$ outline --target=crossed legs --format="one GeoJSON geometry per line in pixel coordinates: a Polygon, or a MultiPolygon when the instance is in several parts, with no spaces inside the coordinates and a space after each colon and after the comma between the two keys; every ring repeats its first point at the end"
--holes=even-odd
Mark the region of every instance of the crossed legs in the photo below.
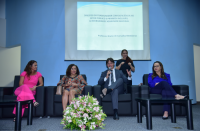
{"type": "Polygon", "coordinates": [[[102,92],[103,94],[100,94],[101,98],[103,96],[101,95],[105,96],[106,94],[110,94],[112,98],[113,110],[118,110],[118,95],[123,93],[123,80],[124,79],[120,78],[116,80],[112,85],[107,88],[109,89],[105,88],[102,90],[102,92]]]}
{"type": "MultiPolygon", "coordinates": [[[[153,88],[150,89],[150,93],[157,94],[161,94],[163,98],[173,98],[175,97],[177,99],[183,99],[184,97],[184,96],[177,94],[174,90],[171,85],[170,85],[165,81],[161,81],[160,83],[153,88]]],[[[163,111],[164,113],[163,118],[168,118],[168,113],[170,109],[170,105],[168,104],[164,104],[163,107],[163,111]]]]}

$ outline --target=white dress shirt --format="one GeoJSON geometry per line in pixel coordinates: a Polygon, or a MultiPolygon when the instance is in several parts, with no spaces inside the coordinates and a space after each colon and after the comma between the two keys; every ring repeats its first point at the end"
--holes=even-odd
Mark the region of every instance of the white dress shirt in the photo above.
{"type": "MultiPolygon", "coordinates": [[[[108,78],[109,78],[109,82],[108,86],[111,86],[111,76],[113,71],[113,82],[117,81],[116,80],[115,73],[115,69],[114,69],[110,71],[112,72],[111,73],[108,78]]],[[[132,78],[128,76],[128,80],[131,80],[132,78]]],[[[108,79],[105,77],[104,80],[104,82],[108,79]]]]}

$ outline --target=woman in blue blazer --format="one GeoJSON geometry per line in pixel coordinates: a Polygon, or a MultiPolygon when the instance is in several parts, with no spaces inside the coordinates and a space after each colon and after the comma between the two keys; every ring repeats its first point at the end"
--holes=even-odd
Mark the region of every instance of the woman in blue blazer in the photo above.
{"type": "MultiPolygon", "coordinates": [[[[148,84],[150,87],[150,94],[161,94],[163,98],[171,98],[182,99],[186,97],[181,95],[180,95],[176,93],[172,87],[172,84],[170,78],[170,74],[165,73],[164,70],[162,63],[158,61],[155,61],[152,68],[153,73],[150,73],[148,77],[148,84]]],[[[162,118],[164,119],[168,119],[168,113],[170,109],[170,105],[168,104],[164,104],[163,108],[164,114],[162,118]]]]}

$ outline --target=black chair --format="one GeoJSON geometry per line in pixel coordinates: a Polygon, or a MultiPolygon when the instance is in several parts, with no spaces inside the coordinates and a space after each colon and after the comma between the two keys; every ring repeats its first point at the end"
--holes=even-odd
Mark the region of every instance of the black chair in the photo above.
{"type": "MultiPolygon", "coordinates": [[[[56,95],[56,92],[57,86],[48,86],[46,89],[45,93],[46,107],[45,112],[47,117],[54,116],[62,116],[63,114],[62,115],[63,110],[62,105],[62,95],[56,95]]],[[[92,95],[92,86],[86,85],[83,90],[81,95],[88,95],[89,92],[89,95],[92,95]]],[[[82,74],[82,75],[86,82],[87,80],[86,75],[82,74]]],[[[65,75],[60,75],[60,79],[63,79],[61,78],[65,75]]],[[[75,95],[76,98],[79,95],[75,95]]]]}
{"type": "MultiPolygon", "coordinates": [[[[0,100],[4,99],[3,98],[3,89],[4,88],[0,87],[0,100]]],[[[2,118],[2,108],[0,106],[0,118],[2,118]]]]}
{"type": "MultiPolygon", "coordinates": [[[[162,98],[163,97],[159,94],[149,94],[150,87],[148,85],[148,75],[150,74],[144,74],[143,77],[143,84],[140,88],[140,97],[150,95],[154,95],[154,97],[158,97],[162,98]]],[[[172,85],[173,89],[177,92],[176,93],[183,95],[189,95],[189,86],[187,85],[172,85]]],[[[153,104],[152,107],[152,115],[157,116],[162,116],[163,114],[163,104],[153,104]]],[[[176,115],[183,116],[187,115],[186,114],[186,109],[184,105],[182,104],[176,104],[176,115]]],[[[143,114],[146,114],[145,111],[144,107],[142,110],[143,114]]],[[[170,115],[170,112],[169,113],[170,115]]]]}
{"type": "MultiPolygon", "coordinates": [[[[15,89],[20,86],[19,85],[20,76],[15,76],[14,81],[14,86],[12,87],[0,87],[0,99],[7,100],[16,100],[17,97],[14,94],[15,89]]],[[[33,108],[33,116],[37,116],[41,117],[44,116],[44,90],[45,92],[44,86],[41,86],[36,88],[36,93],[35,97],[36,101],[40,104],[37,108],[33,108]]],[[[15,115],[11,113],[13,112],[14,106],[8,106],[4,107],[0,107],[0,113],[3,113],[1,114],[0,115],[0,117],[15,117],[15,115]]],[[[24,116],[26,117],[28,115],[28,111],[26,110],[25,109],[24,116]]],[[[44,77],[42,77],[43,79],[44,82],[44,77]]],[[[39,85],[39,81],[38,84],[36,85],[39,85]]]]}
{"type": "MultiPolygon", "coordinates": [[[[139,97],[139,86],[135,85],[130,85],[124,84],[124,87],[126,91],[126,93],[122,94],[119,95],[118,100],[118,114],[122,116],[136,115],[137,113],[137,104],[135,100],[136,97],[139,97]]],[[[112,95],[108,94],[102,99],[100,96],[101,93],[102,95],[102,89],[105,87],[98,85],[97,85],[93,87],[93,91],[94,97],[96,97],[99,102],[99,105],[103,106],[103,112],[104,112],[108,115],[113,115],[114,113],[112,105],[112,101],[111,96],[112,95]]]]}

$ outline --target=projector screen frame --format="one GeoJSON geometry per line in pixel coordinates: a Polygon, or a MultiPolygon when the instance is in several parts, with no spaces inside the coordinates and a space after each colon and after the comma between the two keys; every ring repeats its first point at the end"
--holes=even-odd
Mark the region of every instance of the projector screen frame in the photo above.
{"type": "MultiPolygon", "coordinates": [[[[113,57],[109,55],[103,54],[105,53],[104,51],[100,51],[98,50],[99,53],[102,54],[103,58],[98,59],[94,58],[91,58],[92,55],[93,57],[96,53],[96,49],[93,53],[89,53],[86,51],[79,50],[77,53],[77,49],[76,47],[76,51],[74,51],[74,47],[71,47],[71,45],[77,45],[77,10],[74,13],[74,8],[77,9],[77,4],[75,3],[80,2],[97,2],[97,1],[89,0],[72,0],[74,1],[65,0],[65,61],[103,61],[108,58],[111,57],[114,59],[120,59],[121,57],[121,50],[119,51],[120,50],[111,53],[118,57],[113,57]],[[76,55],[77,56],[81,56],[82,53],[86,54],[86,56],[90,59],[80,58],[77,59],[76,55]],[[71,53],[73,53],[75,52],[75,55],[71,55],[71,53]],[[66,49],[69,49],[67,52],[66,49]],[[66,57],[67,55],[67,59],[66,57]]],[[[143,16],[143,31],[145,35],[142,35],[146,38],[143,38],[143,42],[148,44],[144,44],[144,50],[142,51],[140,50],[141,53],[140,54],[138,50],[131,50],[127,49],[130,57],[131,57],[132,60],[137,61],[135,60],[143,61],[147,61],[151,60],[150,55],[150,46],[149,27],[149,1],[147,0],[126,0],[122,2],[143,2],[143,15],[147,16],[144,18],[143,16]],[[144,58],[137,58],[131,56],[135,56],[138,54],[144,58]]],[[[99,0],[98,2],[119,2],[119,0],[108,0],[110,1],[103,0],[99,0]]]]}

